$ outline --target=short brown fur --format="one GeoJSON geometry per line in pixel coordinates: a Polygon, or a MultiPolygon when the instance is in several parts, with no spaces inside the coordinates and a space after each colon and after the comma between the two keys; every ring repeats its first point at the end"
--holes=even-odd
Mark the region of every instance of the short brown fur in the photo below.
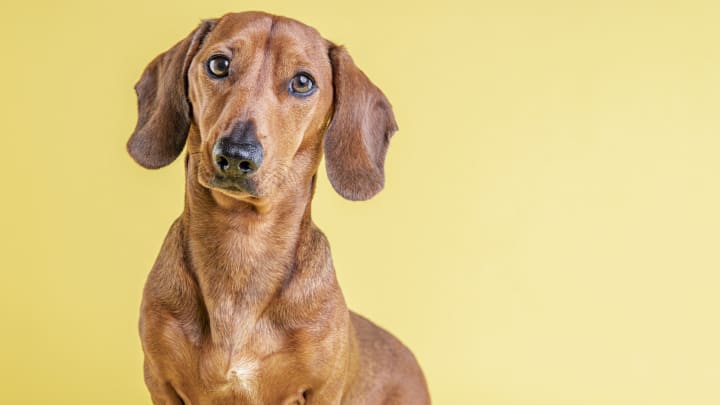
{"type": "Polygon", "coordinates": [[[149,168],[163,167],[173,161],[187,144],[185,210],[171,228],[146,282],[141,310],[140,331],[145,357],[145,381],[155,404],[430,404],[424,376],[410,351],[387,332],[348,310],[336,278],[327,239],[311,220],[310,211],[316,175],[324,150],[330,181],[339,193],[349,199],[368,199],[382,189],[384,181],[383,164],[389,140],[396,128],[390,103],[356,66],[345,50],[321,38],[317,31],[296,21],[262,13],[239,13],[204,22],[186,38],[152,61],[137,84],[139,115],[137,127],[128,143],[128,151],[139,164],[149,168]],[[240,121],[253,121],[266,158],[243,191],[218,187],[211,154],[214,143],[240,121]],[[287,93],[287,82],[299,69],[314,75],[318,89],[311,97],[297,98],[287,93]],[[209,77],[203,64],[213,54],[231,55],[230,75],[220,81],[209,77]]]}

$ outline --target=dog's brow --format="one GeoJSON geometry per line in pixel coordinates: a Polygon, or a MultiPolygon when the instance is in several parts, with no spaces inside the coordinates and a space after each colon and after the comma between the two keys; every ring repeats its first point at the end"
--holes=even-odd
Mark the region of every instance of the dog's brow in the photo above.
{"type": "Polygon", "coordinates": [[[305,45],[300,49],[294,48],[289,50],[287,47],[279,48],[277,57],[285,64],[289,65],[297,69],[304,69],[306,70],[317,66],[317,63],[313,63],[312,55],[317,52],[311,45],[305,45]]]}
{"type": "Polygon", "coordinates": [[[307,51],[296,51],[294,52],[281,55],[282,59],[296,62],[299,60],[309,60],[307,51]]]}
{"type": "Polygon", "coordinates": [[[228,54],[233,55],[237,54],[237,50],[242,48],[236,45],[230,46],[220,43],[219,44],[215,44],[208,48],[208,54],[228,54]]]}

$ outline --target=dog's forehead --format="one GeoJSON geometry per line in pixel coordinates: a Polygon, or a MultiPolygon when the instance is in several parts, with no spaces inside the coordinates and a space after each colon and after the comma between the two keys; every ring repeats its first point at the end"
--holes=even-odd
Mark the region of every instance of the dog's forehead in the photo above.
{"type": "Polygon", "coordinates": [[[265,45],[271,41],[276,42],[282,42],[280,49],[286,49],[290,52],[297,52],[298,48],[311,53],[315,50],[321,53],[325,53],[327,49],[327,43],[315,29],[300,22],[289,18],[258,12],[229,13],[219,19],[210,36],[210,41],[224,42],[229,45],[235,42],[253,43],[257,46],[265,45]]]}

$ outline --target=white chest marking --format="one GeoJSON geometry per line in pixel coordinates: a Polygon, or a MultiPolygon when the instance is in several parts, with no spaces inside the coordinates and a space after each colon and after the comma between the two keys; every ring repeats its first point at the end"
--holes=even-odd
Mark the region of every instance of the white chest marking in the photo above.
{"type": "Polygon", "coordinates": [[[239,359],[232,364],[227,374],[228,381],[235,387],[242,387],[245,391],[252,392],[254,387],[254,383],[258,368],[258,363],[255,361],[247,359],[239,359]]]}

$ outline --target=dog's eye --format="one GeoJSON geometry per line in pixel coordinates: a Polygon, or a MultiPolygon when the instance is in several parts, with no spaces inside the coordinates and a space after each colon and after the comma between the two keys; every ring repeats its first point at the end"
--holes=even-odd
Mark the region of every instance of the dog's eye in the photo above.
{"type": "Polygon", "coordinates": [[[207,60],[206,67],[209,74],[212,78],[223,78],[227,76],[229,71],[230,61],[228,58],[222,55],[214,55],[207,60]]]}
{"type": "Polygon", "coordinates": [[[290,81],[289,90],[292,95],[299,97],[304,97],[308,96],[313,93],[316,89],[316,87],[312,77],[307,74],[303,73],[299,73],[294,76],[290,81]]]}

